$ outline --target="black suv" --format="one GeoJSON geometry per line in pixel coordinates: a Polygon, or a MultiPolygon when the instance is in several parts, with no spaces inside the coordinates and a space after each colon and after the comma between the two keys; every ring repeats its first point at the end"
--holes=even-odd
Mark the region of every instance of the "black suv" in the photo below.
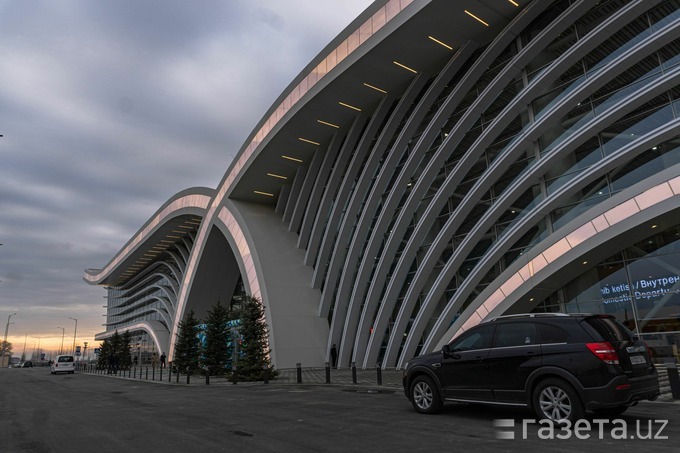
{"type": "Polygon", "coordinates": [[[438,352],[416,357],[407,363],[403,378],[404,391],[416,410],[422,413],[435,413],[441,409],[444,401],[487,403],[532,407],[540,418],[560,422],[567,420],[572,422],[583,417],[586,408],[602,416],[617,416],[639,401],[656,399],[660,393],[657,373],[646,345],[631,331],[613,317],[609,315],[526,314],[505,316],[486,321],[462,333],[438,352]]]}

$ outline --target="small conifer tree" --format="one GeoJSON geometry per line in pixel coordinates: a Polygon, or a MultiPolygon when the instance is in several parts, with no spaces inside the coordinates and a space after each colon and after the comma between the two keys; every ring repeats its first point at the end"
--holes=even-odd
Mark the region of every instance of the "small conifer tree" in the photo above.
{"type": "Polygon", "coordinates": [[[241,345],[241,349],[242,355],[239,359],[237,367],[239,380],[251,381],[263,379],[265,370],[267,371],[270,378],[274,378],[277,374],[269,358],[270,351],[268,345],[268,331],[265,318],[264,308],[261,302],[258,298],[251,296],[246,296],[243,300],[241,311],[242,326],[240,327],[241,345]]]}
{"type": "Polygon", "coordinates": [[[206,322],[206,338],[205,347],[203,351],[203,362],[208,368],[210,375],[223,374],[228,360],[228,350],[227,345],[229,338],[229,332],[227,324],[230,319],[229,309],[221,304],[221,301],[218,300],[217,304],[208,312],[206,322]]]}
{"type": "Polygon", "coordinates": [[[201,353],[201,344],[198,335],[198,326],[200,322],[195,316],[194,311],[190,310],[179,324],[179,330],[177,336],[177,340],[175,344],[175,351],[173,365],[181,372],[187,372],[187,370],[193,373],[199,368],[199,360],[201,353]]]}

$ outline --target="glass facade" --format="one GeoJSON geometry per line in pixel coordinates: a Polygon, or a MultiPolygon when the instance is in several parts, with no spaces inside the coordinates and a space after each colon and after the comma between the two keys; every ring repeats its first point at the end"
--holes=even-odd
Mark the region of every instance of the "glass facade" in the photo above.
{"type": "Polygon", "coordinates": [[[644,339],[657,357],[677,356],[680,339],[680,224],[652,235],[613,254],[601,263],[578,276],[540,303],[535,312],[604,313],[613,315],[644,339]]]}

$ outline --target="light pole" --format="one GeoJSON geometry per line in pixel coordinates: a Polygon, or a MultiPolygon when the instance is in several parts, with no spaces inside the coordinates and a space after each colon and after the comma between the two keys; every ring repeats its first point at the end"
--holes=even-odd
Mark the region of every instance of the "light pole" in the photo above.
{"type": "Polygon", "coordinates": [[[27,336],[27,332],[25,335],[25,340],[23,348],[23,352],[22,355],[21,360],[23,363],[26,359],[25,354],[26,348],[27,336]]]}
{"type": "Polygon", "coordinates": [[[57,327],[57,328],[62,330],[62,338],[60,350],[59,349],[59,354],[62,354],[63,352],[63,346],[64,338],[65,328],[61,327],[57,327]]]}
{"type": "Polygon", "coordinates": [[[76,349],[76,342],[77,324],[78,320],[76,318],[70,317],[68,318],[75,321],[74,337],[73,342],[73,346],[72,351],[73,355],[75,355],[76,349]]]}
{"type": "MultiPolygon", "coordinates": [[[[2,359],[4,362],[4,359],[6,351],[7,339],[10,322],[11,317],[17,315],[17,313],[13,313],[8,316],[8,318],[4,334],[4,338],[2,346],[2,359]]],[[[8,367],[9,365],[9,360],[7,365],[8,367]]]]}
{"type": "MultiPolygon", "coordinates": [[[[41,337],[36,337],[32,336],[32,338],[38,339],[38,360],[41,360],[41,354],[40,345],[41,337]]],[[[34,359],[35,361],[35,358],[34,359]]]]}

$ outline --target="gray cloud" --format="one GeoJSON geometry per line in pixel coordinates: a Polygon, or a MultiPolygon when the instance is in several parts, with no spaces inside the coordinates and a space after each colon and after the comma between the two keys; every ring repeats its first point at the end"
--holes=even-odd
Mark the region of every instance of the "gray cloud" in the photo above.
{"type": "Polygon", "coordinates": [[[0,225],[0,323],[16,310],[9,336],[16,343],[33,336],[60,338],[59,326],[73,329],[69,316],[78,318],[79,341],[92,341],[95,333],[102,331],[104,290],[82,282],[83,269],[103,266],[168,198],[180,190],[195,186],[215,187],[238,149],[273,101],[307,63],[371,2],[367,0],[340,0],[317,2],[310,0],[201,0],[194,2],[159,0],[65,1],[25,0],[18,2],[0,2],[0,135],[0,225]]]}

